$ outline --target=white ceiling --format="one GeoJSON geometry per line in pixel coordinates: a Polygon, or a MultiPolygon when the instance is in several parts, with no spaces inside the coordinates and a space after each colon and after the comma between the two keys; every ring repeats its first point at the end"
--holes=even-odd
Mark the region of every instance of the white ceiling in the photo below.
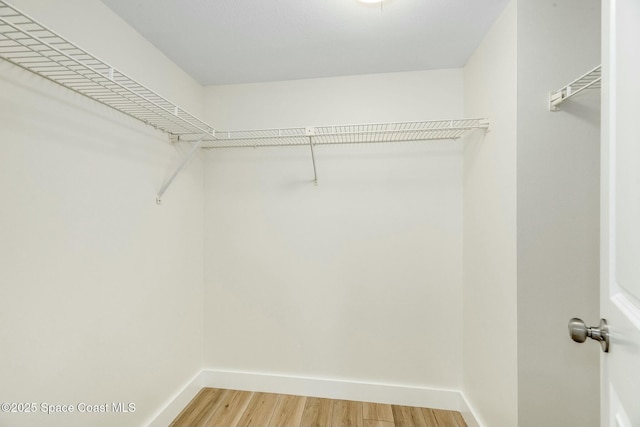
{"type": "Polygon", "coordinates": [[[386,0],[383,7],[363,4],[353,0],[101,0],[170,58],[203,85],[233,84],[335,76],[462,67],[505,6],[508,0],[386,0]]]}

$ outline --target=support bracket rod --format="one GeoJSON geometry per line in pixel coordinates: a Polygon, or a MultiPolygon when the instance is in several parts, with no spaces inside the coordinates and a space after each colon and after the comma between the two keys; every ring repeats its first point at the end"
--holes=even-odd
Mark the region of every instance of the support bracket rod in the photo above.
{"type": "Polygon", "coordinates": [[[315,156],[313,144],[313,137],[315,133],[313,128],[308,127],[307,129],[306,127],[306,133],[308,137],[309,141],[309,145],[311,153],[311,157],[313,166],[314,178],[314,184],[317,185],[318,183],[317,168],[316,170],[315,156]]]}
{"type": "Polygon", "coordinates": [[[162,202],[162,197],[167,190],[176,178],[189,162],[196,152],[204,144],[204,139],[208,134],[204,134],[194,141],[193,145],[189,151],[178,166],[174,172],[167,180],[162,186],[157,194],[156,198],[156,202],[159,206],[162,202]]]}

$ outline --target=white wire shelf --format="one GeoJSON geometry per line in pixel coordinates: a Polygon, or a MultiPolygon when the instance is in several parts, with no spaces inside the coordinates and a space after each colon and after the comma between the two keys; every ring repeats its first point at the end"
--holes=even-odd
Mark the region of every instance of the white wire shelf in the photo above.
{"type": "Polygon", "coordinates": [[[549,109],[552,111],[559,111],[559,105],[581,92],[587,89],[597,89],[601,88],[601,65],[599,65],[563,87],[562,88],[550,93],[549,102],[549,109]]]}
{"type": "Polygon", "coordinates": [[[469,131],[476,129],[488,129],[488,123],[487,119],[457,119],[455,120],[445,120],[367,124],[291,128],[237,131],[217,131],[214,136],[206,136],[202,148],[207,149],[251,147],[272,147],[283,146],[348,144],[371,143],[385,143],[419,141],[446,140],[455,140],[460,138],[469,131]]]}
{"type": "Polygon", "coordinates": [[[315,145],[371,143],[389,143],[415,141],[452,140],[461,138],[465,133],[474,129],[488,129],[488,122],[484,119],[465,119],[369,124],[216,132],[214,128],[118,70],[54,32],[5,1],[0,0],[0,58],[145,123],[171,135],[171,140],[184,140],[192,143],[192,148],[159,190],[156,199],[159,204],[163,195],[199,148],[265,147],[307,145],[310,149],[315,183],[317,178],[314,150],[315,145]]]}
{"type": "Polygon", "coordinates": [[[135,81],[103,61],[57,34],[4,1],[0,1],[0,57],[21,67],[128,115],[165,132],[176,135],[187,134],[214,134],[213,128],[141,84],[135,81]]]}

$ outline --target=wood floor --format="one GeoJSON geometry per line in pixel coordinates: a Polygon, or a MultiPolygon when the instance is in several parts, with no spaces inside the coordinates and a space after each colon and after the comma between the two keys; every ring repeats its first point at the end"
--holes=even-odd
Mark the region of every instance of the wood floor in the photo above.
{"type": "Polygon", "coordinates": [[[172,423],[171,427],[355,427],[467,427],[459,412],[404,406],[318,398],[278,394],[207,388],[203,388],[199,393],[172,423]]]}

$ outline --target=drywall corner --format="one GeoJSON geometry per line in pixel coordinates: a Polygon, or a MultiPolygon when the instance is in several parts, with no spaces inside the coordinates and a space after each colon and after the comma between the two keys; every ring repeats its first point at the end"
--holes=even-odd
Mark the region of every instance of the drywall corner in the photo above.
{"type": "Polygon", "coordinates": [[[474,133],[465,141],[464,158],[463,220],[464,224],[463,263],[463,391],[470,405],[474,407],[480,424],[488,426],[516,426],[518,421],[517,404],[517,331],[516,198],[516,182],[517,30],[517,1],[513,0],[507,6],[465,67],[465,116],[488,116],[492,130],[486,134],[474,133]]]}
{"type": "Polygon", "coordinates": [[[189,403],[198,393],[203,388],[205,373],[201,371],[185,384],[170,398],[164,403],[156,415],[153,416],[149,422],[145,424],[149,427],[164,427],[169,426],[189,403]]]}

